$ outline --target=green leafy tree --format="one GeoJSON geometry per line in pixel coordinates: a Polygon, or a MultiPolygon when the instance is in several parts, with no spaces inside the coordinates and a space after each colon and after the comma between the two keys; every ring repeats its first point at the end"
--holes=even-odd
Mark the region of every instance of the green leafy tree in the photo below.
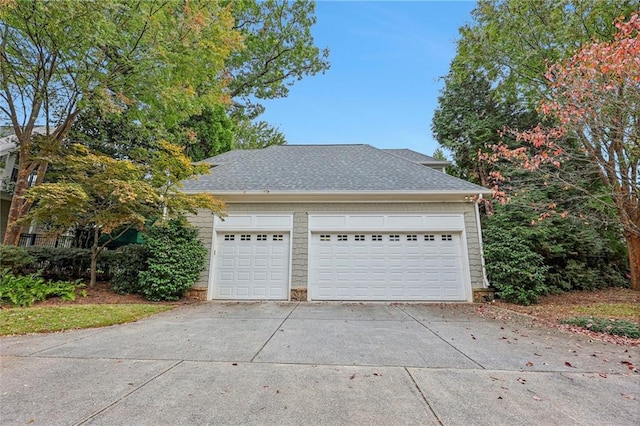
{"type": "Polygon", "coordinates": [[[200,161],[234,149],[235,143],[235,126],[232,119],[227,115],[227,110],[224,106],[220,105],[213,108],[206,108],[200,114],[192,116],[180,125],[178,130],[173,130],[178,132],[178,138],[185,149],[185,154],[194,161],[200,161]]]}
{"type": "Polygon", "coordinates": [[[490,174],[494,169],[481,159],[481,153],[491,152],[490,146],[501,140],[501,130],[507,126],[519,126],[525,128],[536,123],[536,114],[528,111],[519,109],[513,103],[500,100],[496,95],[490,81],[482,73],[470,73],[465,80],[459,80],[453,72],[444,78],[445,86],[438,99],[438,105],[432,121],[432,131],[438,143],[452,153],[454,164],[452,171],[454,175],[490,188],[491,184],[490,174]]]}
{"type": "Polygon", "coordinates": [[[35,204],[24,220],[35,220],[46,225],[50,234],[61,233],[73,227],[93,230],[90,286],[95,285],[98,257],[107,245],[132,228],[143,230],[150,218],[166,215],[178,215],[184,212],[196,212],[198,208],[205,208],[217,214],[221,213],[223,205],[210,194],[187,195],[179,192],[180,181],[208,171],[207,166],[194,166],[188,158],[181,153],[181,148],[162,142],[147,160],[146,165],[127,160],[117,160],[107,155],[90,151],[82,145],[73,145],[68,152],[53,160],[65,171],[56,182],[37,185],[29,190],[27,196],[35,204]]]}
{"type": "Polygon", "coordinates": [[[460,29],[461,37],[458,43],[456,56],[452,64],[452,70],[463,81],[470,72],[483,72],[496,87],[501,97],[512,99],[531,109],[548,93],[548,83],[544,77],[548,62],[554,63],[575,53],[583,43],[594,39],[612,40],[615,33],[614,20],[621,16],[630,16],[637,8],[637,1],[630,0],[480,0],[472,13],[473,22],[460,29]]]}
{"type": "Polygon", "coordinates": [[[0,11],[0,120],[10,123],[18,139],[18,176],[10,209],[4,243],[17,245],[21,229],[21,220],[28,212],[33,202],[26,195],[30,175],[36,175],[36,186],[43,182],[51,153],[58,149],[78,115],[89,107],[104,112],[117,112],[127,109],[133,122],[155,122],[170,127],[201,111],[204,106],[219,104],[229,100],[224,87],[228,80],[222,77],[227,56],[240,47],[241,36],[233,27],[234,21],[229,7],[217,2],[194,0],[186,2],[180,0],[127,2],[113,0],[59,1],[40,1],[17,0],[7,2],[0,11]],[[46,134],[34,144],[33,131],[38,122],[46,127],[46,134]]]}
{"type": "Polygon", "coordinates": [[[239,149],[258,149],[273,145],[281,145],[286,144],[285,136],[276,128],[264,121],[253,122],[248,120],[241,120],[236,127],[236,141],[235,146],[239,149]]]}
{"type": "MultiPolygon", "coordinates": [[[[614,194],[599,176],[598,166],[585,155],[584,145],[574,132],[557,132],[544,136],[535,129],[553,129],[561,120],[551,114],[536,115],[538,103],[556,100],[558,88],[545,75],[549,63],[565,63],[586,44],[599,40],[603,43],[613,42],[616,37],[615,18],[631,15],[637,8],[637,2],[605,0],[570,0],[529,2],[525,0],[480,0],[473,13],[474,22],[460,29],[461,36],[443,95],[443,113],[434,126],[448,145],[460,144],[462,154],[460,164],[465,164],[468,152],[477,153],[476,160],[488,155],[496,160],[485,164],[490,187],[494,188],[496,197],[508,202],[507,206],[497,205],[495,215],[486,218],[486,224],[501,223],[501,232],[522,241],[553,241],[559,252],[554,254],[544,243],[530,245],[529,249],[541,256],[549,268],[544,283],[552,289],[580,288],[581,281],[585,288],[596,286],[594,276],[606,285],[618,284],[628,265],[620,256],[625,251],[620,245],[623,223],[613,212],[614,194]],[[495,117],[484,120],[477,112],[491,111],[490,105],[498,106],[495,117]],[[471,87],[470,83],[479,75],[487,81],[484,85],[471,87]],[[509,204],[516,206],[521,216],[510,216],[509,204]],[[485,108],[477,108],[477,99],[490,99],[485,108]],[[575,242],[575,235],[580,235],[589,244],[580,245],[575,242]],[[606,262],[617,265],[618,273],[611,274],[606,262]],[[543,139],[555,142],[555,149],[542,143],[543,139]],[[522,238],[521,231],[532,228],[536,229],[522,238]],[[610,251],[603,250],[595,241],[601,241],[610,251]],[[518,152],[517,156],[502,155],[500,151],[505,153],[518,152]],[[518,155],[523,161],[517,164],[513,161],[518,155]],[[535,175],[526,171],[537,167],[535,175]],[[587,236],[580,232],[586,229],[591,233],[587,236]],[[544,121],[540,127],[534,127],[539,121],[544,121]],[[493,149],[496,139],[501,143],[493,149]],[[603,263],[593,259],[608,259],[603,263]]],[[[585,116],[563,105],[559,109],[579,121],[585,116]]],[[[599,79],[584,78],[591,72],[583,68],[576,81],[593,83],[599,79]]],[[[473,160],[463,168],[468,173],[474,174],[473,160]]],[[[606,108],[596,114],[601,117],[609,117],[605,112],[613,109],[606,108]]],[[[628,170],[626,162],[623,175],[628,176],[628,170]]],[[[636,54],[618,56],[634,58],[636,54]]],[[[588,93],[600,93],[597,89],[588,93]]],[[[609,106],[620,104],[616,101],[609,106]]]]}
{"type": "Polygon", "coordinates": [[[441,148],[436,148],[436,149],[432,155],[432,158],[443,161],[448,161],[448,160],[445,153],[444,152],[441,148]]]}
{"type": "MultiPolygon", "coordinates": [[[[606,190],[606,197],[593,197],[617,212],[617,216],[627,244],[632,289],[640,290],[640,195],[638,167],[640,160],[638,145],[640,134],[639,110],[640,100],[640,69],[637,59],[640,55],[640,13],[636,13],[626,21],[617,21],[615,25],[618,30],[613,41],[599,41],[587,43],[572,57],[551,66],[545,75],[552,90],[549,98],[542,101],[539,106],[541,113],[554,120],[551,127],[540,125],[530,130],[512,132],[524,146],[510,149],[501,144],[493,146],[494,154],[491,159],[508,159],[526,170],[535,171],[550,163],[561,169],[563,163],[573,162],[575,158],[588,164],[587,170],[593,170],[602,188],[606,190]],[[566,141],[576,141],[580,149],[577,153],[572,152],[566,141]]],[[[590,195],[592,190],[573,174],[572,179],[566,181],[568,185],[590,195]]]]}
{"type": "MultiPolygon", "coordinates": [[[[87,108],[79,113],[70,130],[66,140],[81,144],[92,150],[108,155],[115,159],[131,159],[132,151],[137,149],[148,150],[154,149],[156,138],[162,135],[156,125],[147,121],[141,122],[133,119],[130,115],[135,115],[132,110],[126,109],[115,112],[103,111],[98,108],[87,108]]],[[[50,173],[47,179],[55,179],[50,173]]]]}
{"type": "Polygon", "coordinates": [[[230,94],[240,115],[245,118],[254,119],[263,111],[263,107],[255,103],[256,99],[271,99],[287,97],[290,86],[305,77],[326,71],[329,67],[328,56],[330,51],[315,46],[311,28],[316,22],[314,1],[300,0],[291,1],[283,0],[268,0],[264,1],[240,0],[234,3],[233,13],[235,20],[235,29],[243,35],[245,49],[235,50],[228,61],[230,94]]]}

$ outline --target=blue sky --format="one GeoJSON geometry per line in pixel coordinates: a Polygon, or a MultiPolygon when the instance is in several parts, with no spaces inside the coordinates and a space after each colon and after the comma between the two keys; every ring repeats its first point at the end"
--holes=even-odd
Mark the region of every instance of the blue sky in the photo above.
{"type": "Polygon", "coordinates": [[[285,135],[289,144],[366,143],[379,148],[408,148],[430,155],[437,147],[430,130],[433,113],[437,106],[437,97],[443,85],[437,78],[446,75],[455,52],[455,41],[458,37],[458,28],[472,19],[470,13],[476,2],[392,1],[383,2],[371,1],[318,1],[316,5],[317,23],[313,29],[316,45],[330,48],[331,69],[324,74],[306,78],[293,86],[287,98],[264,102],[267,111],[260,117],[278,127],[285,135]]]}

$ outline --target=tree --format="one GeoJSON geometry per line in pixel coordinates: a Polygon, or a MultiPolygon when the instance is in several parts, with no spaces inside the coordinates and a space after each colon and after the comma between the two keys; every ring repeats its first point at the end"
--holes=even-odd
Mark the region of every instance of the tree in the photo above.
{"type": "Polygon", "coordinates": [[[437,160],[444,161],[448,161],[448,160],[445,153],[444,152],[441,148],[436,148],[436,150],[434,150],[434,152],[431,157],[437,160]]]}
{"type": "MultiPolygon", "coordinates": [[[[243,48],[234,50],[226,64],[225,76],[229,84],[229,94],[232,98],[232,106],[226,110],[226,118],[222,113],[224,106],[207,108],[174,125],[169,134],[159,134],[159,137],[173,137],[174,141],[184,146],[188,155],[197,161],[236,148],[262,148],[270,145],[286,143],[285,137],[279,130],[268,123],[256,120],[264,108],[256,102],[260,99],[271,99],[287,96],[291,86],[304,77],[314,75],[328,69],[328,50],[316,47],[310,30],[316,21],[314,14],[315,6],[313,2],[303,1],[290,2],[281,0],[261,2],[242,0],[231,4],[235,21],[234,28],[244,36],[243,48]]],[[[86,132],[88,137],[103,136],[105,132],[96,132],[90,126],[100,127],[102,119],[113,119],[117,124],[102,126],[119,138],[111,138],[113,147],[103,146],[108,151],[121,151],[127,147],[121,142],[138,143],[127,135],[138,134],[140,125],[149,126],[148,122],[120,126],[122,119],[111,114],[100,113],[100,121],[82,114],[73,129],[86,132]],[[123,135],[121,129],[134,130],[123,135]]],[[[127,114],[119,114],[126,119],[127,114]]]]}
{"type": "Polygon", "coordinates": [[[0,11],[0,120],[11,123],[18,140],[18,176],[9,213],[5,244],[17,244],[23,221],[18,220],[28,213],[32,202],[25,196],[30,175],[35,175],[36,186],[42,183],[49,163],[48,156],[58,148],[78,115],[89,107],[102,112],[117,112],[126,109],[132,121],[160,123],[169,127],[201,111],[203,106],[218,104],[229,100],[224,88],[227,80],[222,77],[226,57],[240,46],[240,33],[234,29],[230,7],[217,2],[194,0],[187,2],[177,0],[136,2],[132,1],[98,0],[77,2],[16,0],[8,2],[0,11]],[[36,145],[33,139],[33,130],[37,122],[44,124],[48,130],[36,145]]]}
{"type": "Polygon", "coordinates": [[[27,197],[34,205],[30,212],[23,220],[37,220],[48,227],[51,234],[62,233],[73,227],[93,230],[90,287],[96,283],[97,258],[107,245],[132,228],[143,230],[150,219],[187,212],[195,213],[198,208],[206,208],[219,215],[222,210],[222,203],[209,194],[186,195],[179,192],[180,181],[207,172],[206,166],[194,166],[188,158],[181,153],[181,148],[162,141],[149,160],[148,166],[129,160],[118,160],[104,154],[93,152],[78,144],[71,146],[67,152],[51,160],[64,171],[56,182],[37,185],[28,191],[27,197]]]}
{"type": "Polygon", "coordinates": [[[315,3],[311,1],[297,0],[293,1],[279,0],[256,1],[252,0],[238,0],[234,7],[235,29],[243,35],[245,49],[235,50],[228,61],[228,72],[231,79],[230,86],[230,95],[234,100],[236,114],[251,120],[257,117],[263,110],[262,106],[255,103],[255,99],[270,99],[286,97],[289,91],[289,87],[306,76],[311,76],[329,69],[328,56],[330,52],[326,48],[322,50],[315,46],[311,28],[315,23],[315,3]]]}
{"type": "Polygon", "coordinates": [[[206,108],[199,114],[190,117],[179,126],[172,131],[177,134],[178,139],[185,148],[185,154],[194,161],[198,161],[215,156],[224,152],[234,149],[235,145],[235,126],[232,119],[227,114],[227,110],[223,105],[219,105],[212,108],[206,108]]]}
{"type": "MultiPolygon", "coordinates": [[[[640,155],[640,53],[640,15],[636,13],[626,22],[616,21],[615,26],[618,30],[613,40],[586,43],[570,58],[550,66],[546,74],[551,90],[549,99],[543,100],[539,108],[542,114],[555,120],[556,125],[552,127],[538,126],[531,130],[512,132],[524,146],[512,149],[502,144],[495,145],[490,160],[503,159],[514,160],[525,169],[538,170],[545,165],[552,164],[557,167],[569,161],[588,161],[594,168],[609,197],[597,199],[608,204],[616,211],[623,230],[628,252],[632,289],[640,290],[640,190],[638,186],[638,170],[640,155]],[[581,148],[577,156],[565,146],[571,141],[576,141],[581,148]],[[530,154],[530,147],[536,150],[530,154]]],[[[579,186],[575,179],[565,183],[589,194],[591,189],[579,186]]]]}
{"type": "Polygon", "coordinates": [[[281,145],[286,144],[286,140],[284,134],[278,129],[272,126],[268,123],[264,121],[253,122],[245,119],[240,121],[236,126],[235,145],[236,149],[258,149],[273,145],[281,145]]]}
{"type": "Polygon", "coordinates": [[[438,107],[434,113],[431,129],[438,143],[452,153],[454,164],[453,172],[457,176],[474,182],[486,187],[490,187],[490,174],[492,169],[486,162],[480,161],[479,154],[490,151],[489,146],[497,143],[500,139],[499,131],[505,126],[515,126],[524,127],[533,122],[530,111],[519,109],[514,102],[504,102],[497,96],[488,79],[481,73],[470,72],[465,80],[457,79],[455,73],[451,72],[444,80],[445,86],[438,99],[438,107]]]}
{"type": "Polygon", "coordinates": [[[475,22],[460,28],[461,38],[458,42],[456,57],[452,64],[452,69],[463,81],[470,72],[483,72],[495,87],[500,97],[519,102],[525,107],[533,109],[541,99],[547,95],[547,81],[543,78],[548,62],[555,63],[574,54],[583,43],[594,39],[612,40],[616,31],[612,23],[618,16],[628,16],[637,9],[637,1],[631,0],[480,0],[472,13],[475,22]]]}

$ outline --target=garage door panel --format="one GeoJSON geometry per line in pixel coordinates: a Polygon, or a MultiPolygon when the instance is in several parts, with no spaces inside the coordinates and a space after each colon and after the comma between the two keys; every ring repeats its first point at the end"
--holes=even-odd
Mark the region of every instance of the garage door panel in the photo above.
{"type": "Polygon", "coordinates": [[[315,233],[311,234],[309,258],[310,265],[309,276],[310,292],[312,299],[319,300],[466,300],[463,282],[460,234],[426,233],[422,232],[386,233],[359,232],[354,234],[340,233],[323,233],[323,240],[315,233]]]}
{"type": "Polygon", "coordinates": [[[227,232],[218,236],[218,244],[214,275],[214,299],[287,300],[289,288],[289,235],[284,233],[272,234],[262,232],[256,233],[247,232],[234,234],[227,232]]]}

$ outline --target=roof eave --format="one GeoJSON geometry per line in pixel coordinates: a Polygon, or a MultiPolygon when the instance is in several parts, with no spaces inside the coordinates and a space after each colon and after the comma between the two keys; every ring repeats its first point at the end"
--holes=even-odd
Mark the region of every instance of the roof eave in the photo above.
{"type": "MultiPolygon", "coordinates": [[[[462,202],[472,200],[479,196],[491,194],[489,190],[480,187],[480,191],[460,190],[438,191],[359,191],[355,192],[345,191],[231,191],[212,192],[216,197],[228,202],[414,202],[437,201],[449,201],[462,202]]],[[[206,191],[186,190],[186,194],[202,193],[206,191]]]]}

